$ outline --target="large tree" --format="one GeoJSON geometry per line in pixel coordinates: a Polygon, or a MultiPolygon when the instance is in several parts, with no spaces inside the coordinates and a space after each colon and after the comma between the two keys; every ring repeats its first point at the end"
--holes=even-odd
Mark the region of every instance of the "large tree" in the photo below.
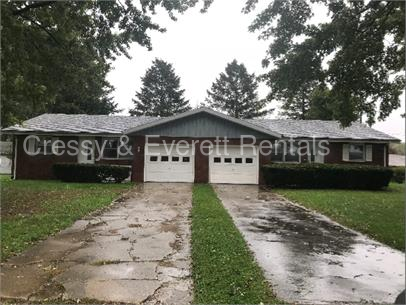
{"type": "MultiPolygon", "coordinates": [[[[304,118],[308,117],[313,91],[321,87],[329,87],[330,93],[323,98],[328,98],[335,117],[345,126],[365,116],[370,125],[377,119],[383,120],[395,109],[400,106],[400,96],[404,88],[404,79],[403,75],[405,62],[404,53],[405,1],[329,1],[323,0],[301,1],[282,1],[274,0],[258,15],[250,27],[250,31],[261,31],[260,38],[272,40],[263,63],[266,68],[271,62],[275,65],[262,77],[272,89],[269,97],[283,101],[285,113],[295,118],[299,117],[304,118]],[[315,13],[313,8],[325,5],[329,13],[330,21],[314,25],[311,19],[315,13]]],[[[248,0],[244,12],[253,11],[258,0],[248,0]]]]}
{"type": "Polygon", "coordinates": [[[258,83],[254,74],[249,74],[244,64],[239,64],[236,59],[234,60],[226,66],[225,72],[220,73],[220,75],[212,85],[211,89],[207,91],[208,96],[207,96],[206,100],[209,106],[220,111],[223,111],[232,116],[238,118],[251,118],[260,117],[266,115],[268,111],[263,108],[266,106],[266,101],[259,99],[257,91],[258,87],[258,83]]]}
{"type": "Polygon", "coordinates": [[[114,89],[105,78],[111,67],[111,63],[119,54],[129,57],[128,48],[134,42],[151,49],[151,43],[148,31],[165,31],[159,25],[153,22],[152,16],[158,6],[163,6],[174,20],[176,12],[182,12],[199,2],[194,0],[169,1],[165,0],[146,0],[140,1],[125,0],[121,1],[1,1],[1,48],[1,99],[2,103],[1,126],[16,123],[43,112],[55,112],[101,114],[108,114],[117,111],[116,104],[111,100],[110,92],[114,89]]]}
{"type": "Polygon", "coordinates": [[[166,62],[160,59],[155,59],[152,64],[152,65],[146,72],[142,80],[142,87],[140,91],[136,93],[136,97],[133,100],[135,107],[130,112],[131,115],[144,115],[164,117],[170,116],[190,110],[189,101],[184,98],[184,90],[180,88],[180,77],[176,75],[172,64],[166,62]]]}

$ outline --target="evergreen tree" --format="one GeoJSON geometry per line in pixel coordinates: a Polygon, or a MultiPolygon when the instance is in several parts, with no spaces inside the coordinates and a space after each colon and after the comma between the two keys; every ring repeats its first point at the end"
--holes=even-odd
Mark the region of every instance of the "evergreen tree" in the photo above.
{"type": "Polygon", "coordinates": [[[266,105],[266,100],[260,100],[257,93],[258,83],[254,74],[249,74],[244,64],[240,64],[235,60],[234,60],[226,66],[225,73],[221,73],[220,75],[212,85],[211,90],[207,91],[208,96],[206,100],[209,106],[220,111],[224,111],[231,116],[238,118],[251,118],[260,117],[266,115],[268,111],[263,109],[266,105]]]}
{"type": "Polygon", "coordinates": [[[145,75],[142,79],[142,86],[141,91],[136,93],[136,97],[133,101],[135,106],[130,112],[131,115],[144,115],[164,117],[170,116],[190,110],[189,101],[184,98],[184,90],[180,88],[180,77],[176,75],[173,66],[171,64],[159,59],[155,59],[151,67],[147,70],[145,75]]]}

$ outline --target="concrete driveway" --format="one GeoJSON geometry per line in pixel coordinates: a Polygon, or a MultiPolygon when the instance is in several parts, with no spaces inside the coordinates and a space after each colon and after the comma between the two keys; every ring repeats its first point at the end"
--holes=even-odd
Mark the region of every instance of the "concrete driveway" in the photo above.
{"type": "Polygon", "coordinates": [[[248,243],[278,297],[288,302],[314,304],[322,304],[335,302],[356,303],[360,302],[393,303],[396,297],[404,288],[405,278],[404,254],[374,241],[358,233],[341,226],[325,217],[311,212],[268,191],[261,190],[256,186],[215,185],[219,197],[229,212],[248,243]]]}
{"type": "Polygon", "coordinates": [[[191,206],[192,188],[191,184],[157,184],[138,185],[123,199],[115,203],[112,207],[98,215],[77,222],[71,227],[29,249],[21,255],[13,258],[1,266],[1,297],[27,300],[31,302],[49,300],[55,303],[59,300],[86,300],[93,303],[110,302],[123,302],[135,304],[189,304],[192,299],[192,281],[190,277],[190,224],[188,218],[191,206]]]}

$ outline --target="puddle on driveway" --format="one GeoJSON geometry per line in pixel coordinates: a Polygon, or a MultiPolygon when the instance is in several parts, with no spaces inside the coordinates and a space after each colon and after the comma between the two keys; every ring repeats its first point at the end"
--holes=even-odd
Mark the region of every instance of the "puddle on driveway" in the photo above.
{"type": "Polygon", "coordinates": [[[289,302],[319,304],[334,302],[348,302],[355,303],[362,302],[393,303],[397,296],[404,288],[404,254],[367,238],[360,234],[345,228],[320,215],[311,212],[268,191],[260,190],[255,186],[216,185],[215,188],[220,198],[244,236],[278,297],[289,302]]]}

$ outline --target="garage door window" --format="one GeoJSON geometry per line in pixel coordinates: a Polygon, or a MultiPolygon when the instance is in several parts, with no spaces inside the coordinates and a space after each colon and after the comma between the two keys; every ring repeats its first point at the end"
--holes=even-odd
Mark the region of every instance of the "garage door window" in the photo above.
{"type": "Polygon", "coordinates": [[[245,161],[246,164],[252,164],[253,162],[253,158],[246,158],[245,161]]]}
{"type": "Polygon", "coordinates": [[[179,157],[177,156],[173,156],[172,158],[172,162],[179,162],[179,157]]]}
{"type": "Polygon", "coordinates": [[[221,163],[221,158],[219,157],[215,157],[214,159],[214,163],[221,163]]]}
{"type": "Polygon", "coordinates": [[[167,156],[162,156],[161,158],[161,162],[168,162],[169,161],[169,157],[167,156]]]}
{"type": "Polygon", "coordinates": [[[190,162],[190,157],[183,157],[182,161],[185,162],[190,162]]]}
{"type": "Polygon", "coordinates": [[[158,157],[156,156],[151,156],[150,158],[150,162],[157,162],[158,161],[158,157]]]}
{"type": "Polygon", "coordinates": [[[225,158],[224,161],[224,163],[232,163],[232,158],[225,158]]]}
{"type": "Polygon", "coordinates": [[[242,164],[243,163],[242,160],[244,159],[240,158],[235,158],[235,163],[238,164],[242,164]]]}

